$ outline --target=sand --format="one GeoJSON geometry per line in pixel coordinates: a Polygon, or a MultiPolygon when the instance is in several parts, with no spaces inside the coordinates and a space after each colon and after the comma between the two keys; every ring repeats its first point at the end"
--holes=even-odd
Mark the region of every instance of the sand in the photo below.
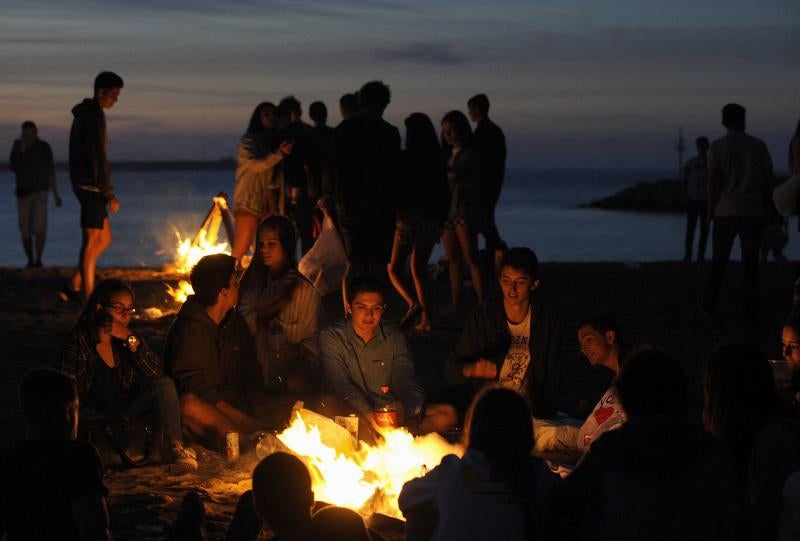
{"type": "MultiPolygon", "coordinates": [[[[731,265],[726,280],[718,318],[703,318],[695,308],[698,283],[706,268],[678,263],[626,264],[621,263],[543,264],[540,297],[561,307],[563,320],[562,353],[562,386],[566,404],[585,396],[590,400],[604,389],[608,375],[589,369],[576,348],[576,326],[581,318],[602,311],[617,315],[629,341],[644,341],[662,347],[684,365],[693,387],[693,415],[699,419],[702,396],[700,388],[705,360],[716,345],[733,340],[746,340],[759,345],[772,359],[779,355],[781,323],[789,311],[795,267],[792,263],[771,263],[761,266],[760,288],[761,300],[759,323],[755,326],[744,325],[740,313],[740,266],[731,265]]],[[[71,271],[65,267],[27,270],[0,268],[0,391],[0,425],[6,442],[11,443],[24,437],[24,428],[17,405],[16,387],[22,374],[28,369],[55,361],[61,340],[73,324],[79,309],[58,300],[56,293],[71,271]]],[[[256,459],[250,456],[231,466],[221,456],[201,450],[201,469],[195,474],[171,478],[164,467],[154,466],[108,474],[107,483],[112,494],[109,500],[112,528],[116,539],[163,539],[186,490],[193,487],[205,494],[210,539],[222,539],[239,494],[249,487],[249,475],[256,459]]],[[[442,364],[462,328],[458,322],[441,323],[431,334],[408,334],[420,379],[431,391],[442,387],[442,364]]],[[[170,315],[178,308],[165,293],[164,282],[174,284],[178,277],[150,269],[100,269],[101,278],[117,277],[131,282],[136,292],[138,309],[156,307],[170,315]]],[[[155,351],[160,351],[174,314],[156,319],[136,321],[133,325],[155,351]]],[[[447,303],[449,294],[446,282],[436,282],[432,300],[441,307],[447,303]]],[[[404,312],[403,302],[393,295],[386,318],[397,321],[404,312]]],[[[335,295],[325,298],[325,305],[330,317],[338,317],[341,304],[335,295]]]]}

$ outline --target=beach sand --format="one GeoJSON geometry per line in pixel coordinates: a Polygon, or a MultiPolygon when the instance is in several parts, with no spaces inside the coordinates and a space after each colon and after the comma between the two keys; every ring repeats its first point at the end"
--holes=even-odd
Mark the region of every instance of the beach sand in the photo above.
{"type": "MultiPolygon", "coordinates": [[[[760,346],[772,359],[779,355],[781,325],[790,308],[795,265],[790,263],[772,263],[761,266],[760,287],[760,316],[758,325],[750,328],[741,321],[740,298],[740,265],[732,264],[726,278],[717,318],[702,318],[695,307],[698,281],[704,268],[678,263],[625,264],[621,263],[542,264],[540,297],[561,307],[563,324],[562,343],[562,387],[565,395],[590,397],[603,390],[604,376],[589,368],[576,349],[576,325],[581,318],[600,312],[616,314],[629,342],[646,342],[663,348],[685,367],[692,385],[692,415],[699,420],[702,403],[701,383],[704,361],[716,345],[733,340],[748,340],[760,346]]],[[[0,426],[6,442],[12,443],[24,437],[24,428],[17,404],[17,386],[21,375],[28,369],[55,361],[61,340],[73,324],[79,310],[58,300],[56,293],[71,271],[65,267],[27,270],[0,268],[0,426]]],[[[167,475],[164,467],[153,466],[122,472],[109,472],[107,479],[112,528],[116,539],[163,539],[187,488],[197,488],[206,495],[210,539],[222,539],[239,494],[250,487],[249,476],[256,459],[248,456],[231,468],[218,454],[201,452],[201,468],[197,473],[174,478],[167,475]]],[[[408,334],[419,377],[429,390],[441,389],[443,361],[460,334],[460,323],[441,324],[432,334],[408,334]]],[[[149,269],[100,269],[100,277],[130,280],[137,294],[137,309],[155,307],[168,312],[178,309],[165,293],[164,281],[174,285],[178,277],[149,269]]],[[[155,351],[161,351],[166,333],[174,315],[156,319],[136,321],[133,325],[155,351]]],[[[440,307],[448,304],[448,284],[442,280],[433,287],[433,302],[440,307]]],[[[386,318],[398,321],[406,308],[398,297],[392,296],[386,318]]],[[[337,294],[325,298],[326,310],[331,318],[340,316],[341,304],[337,294]]]]}

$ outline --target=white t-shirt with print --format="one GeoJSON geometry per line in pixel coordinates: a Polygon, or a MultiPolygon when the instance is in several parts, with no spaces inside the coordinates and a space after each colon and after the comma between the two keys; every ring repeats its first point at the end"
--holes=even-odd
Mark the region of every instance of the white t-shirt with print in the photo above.
{"type": "Polygon", "coordinates": [[[500,371],[499,381],[500,385],[526,395],[527,391],[525,384],[527,373],[531,362],[530,349],[530,334],[531,310],[530,307],[524,320],[516,325],[508,321],[508,327],[511,338],[511,343],[500,371]]]}
{"type": "Polygon", "coordinates": [[[578,448],[584,450],[588,449],[592,442],[599,438],[603,433],[617,428],[625,422],[626,418],[625,414],[612,388],[609,388],[600,399],[589,416],[581,427],[578,434],[578,448]]]}

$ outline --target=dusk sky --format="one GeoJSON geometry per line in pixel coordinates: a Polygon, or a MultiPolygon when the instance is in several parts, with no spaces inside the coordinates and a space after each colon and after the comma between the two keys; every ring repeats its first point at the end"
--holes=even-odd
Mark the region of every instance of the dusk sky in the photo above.
{"type": "Polygon", "coordinates": [[[511,167],[588,167],[674,168],[673,142],[681,125],[690,144],[700,134],[715,138],[724,132],[719,123],[721,105],[734,100],[748,108],[748,132],[767,141],[778,171],[785,171],[788,142],[800,116],[800,1],[796,0],[589,0],[466,1],[444,0],[336,0],[332,1],[208,0],[3,0],[0,29],[0,140],[9,149],[23,119],[35,120],[59,159],[65,159],[72,106],[90,93],[95,73],[108,68],[122,75],[126,83],[119,102],[108,114],[111,159],[214,159],[232,155],[256,103],[294,94],[305,106],[320,98],[329,106],[331,125],[339,123],[338,97],[368,80],[381,79],[392,87],[392,102],[384,116],[397,126],[413,111],[427,112],[436,123],[448,109],[465,109],[469,96],[484,91],[492,102],[491,115],[506,132],[511,167]]]}

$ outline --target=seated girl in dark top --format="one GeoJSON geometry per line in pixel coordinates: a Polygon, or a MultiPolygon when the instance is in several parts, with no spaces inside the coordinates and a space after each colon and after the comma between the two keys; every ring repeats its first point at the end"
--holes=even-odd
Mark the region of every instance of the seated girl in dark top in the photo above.
{"type": "Polygon", "coordinates": [[[61,370],[76,377],[83,418],[90,419],[94,416],[117,415],[133,420],[153,412],[164,426],[169,446],[173,469],[182,473],[197,469],[196,453],[183,445],[179,404],[173,380],[165,376],[163,362],[136,333],[128,328],[134,310],[134,292],[120,280],[103,280],[96,286],[75,326],[66,337],[62,349],[60,362],[61,370]]]}

